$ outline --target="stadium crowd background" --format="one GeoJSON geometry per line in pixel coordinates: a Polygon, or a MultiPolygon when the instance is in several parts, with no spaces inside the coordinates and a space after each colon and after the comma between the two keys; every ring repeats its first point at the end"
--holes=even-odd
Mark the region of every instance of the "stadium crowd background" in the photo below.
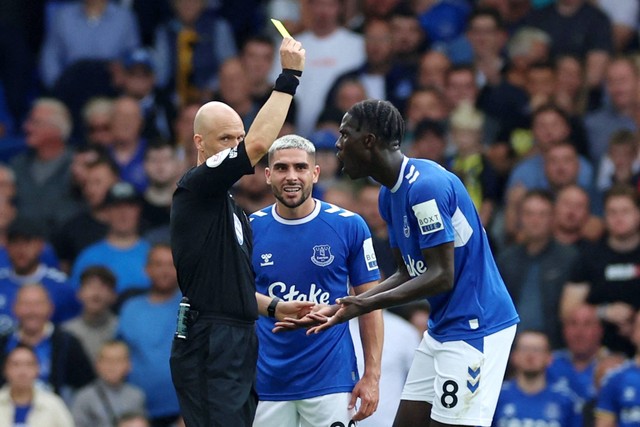
{"type": "MultiPolygon", "coordinates": [[[[580,360],[587,379],[573,391],[587,401],[597,397],[592,377],[600,361],[633,356],[639,343],[633,339],[634,319],[640,304],[640,71],[640,1],[634,0],[80,0],[2,0],[0,8],[0,314],[4,355],[32,328],[33,346],[55,338],[47,323],[79,340],[85,352],[77,358],[98,361],[101,344],[116,336],[128,343],[133,368],[127,380],[146,392],[146,413],[155,426],[173,425],[178,413],[167,364],[179,293],[167,246],[170,200],[177,179],[195,163],[192,122],[196,111],[205,101],[220,100],[236,109],[247,128],[268,96],[279,69],[276,56],[280,37],[267,19],[278,17],[307,50],[306,69],[282,134],[299,133],[316,144],[322,176],[313,196],[360,213],[371,227],[382,275],[391,275],[393,267],[384,224],[377,211],[377,185],[343,179],[334,148],[342,115],[353,104],[368,97],[391,100],[403,113],[408,128],[401,148],[409,156],[432,159],[461,177],[481,215],[504,278],[522,319],[520,329],[544,331],[554,351],[568,347],[553,360],[580,360]],[[41,283],[55,309],[13,310],[24,286],[41,283]]],[[[59,366],[75,359],[50,356],[61,348],[47,344],[40,354],[40,377],[72,406],[77,390],[95,378],[69,374],[80,365],[59,366]]],[[[248,214],[275,201],[264,181],[264,165],[258,165],[255,175],[242,178],[233,194],[248,214]]],[[[428,307],[412,306],[393,311],[424,331],[428,307]]]]}

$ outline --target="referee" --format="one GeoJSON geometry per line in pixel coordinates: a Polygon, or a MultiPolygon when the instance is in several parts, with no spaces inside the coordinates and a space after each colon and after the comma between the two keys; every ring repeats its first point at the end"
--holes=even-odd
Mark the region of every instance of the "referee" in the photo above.
{"type": "Polygon", "coordinates": [[[254,324],[259,314],[281,317],[300,314],[309,307],[309,303],[286,303],[255,293],[254,273],[252,269],[252,235],[247,217],[227,191],[243,175],[252,174],[254,165],[265,155],[281,129],[304,67],[305,52],[300,43],[291,38],[285,38],[280,48],[280,58],[283,69],[268,100],[258,113],[246,137],[241,117],[228,105],[218,102],[210,102],[201,107],[194,120],[194,141],[197,151],[197,165],[182,176],[174,193],[171,211],[171,244],[181,292],[190,305],[186,333],[174,339],[170,363],[173,382],[177,392],[182,414],[187,427],[252,426],[258,397],[254,390],[257,356],[257,341],[254,324]]]}

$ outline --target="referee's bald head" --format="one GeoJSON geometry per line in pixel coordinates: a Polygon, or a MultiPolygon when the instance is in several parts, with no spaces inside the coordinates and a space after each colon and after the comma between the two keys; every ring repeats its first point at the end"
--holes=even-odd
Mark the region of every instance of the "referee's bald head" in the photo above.
{"type": "Polygon", "coordinates": [[[205,103],[198,111],[194,120],[194,133],[197,134],[204,135],[223,126],[227,123],[232,123],[237,120],[241,121],[241,119],[237,112],[230,106],[222,102],[216,101],[205,103]]]}

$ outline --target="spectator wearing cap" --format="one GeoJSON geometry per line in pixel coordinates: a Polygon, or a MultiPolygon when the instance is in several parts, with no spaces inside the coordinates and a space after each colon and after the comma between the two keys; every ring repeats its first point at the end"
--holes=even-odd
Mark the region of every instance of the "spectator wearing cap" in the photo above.
{"type": "Polygon", "coordinates": [[[112,186],[107,193],[104,202],[107,223],[109,228],[106,237],[102,240],[88,247],[81,252],[73,265],[71,276],[71,284],[78,289],[80,282],[80,274],[88,267],[94,265],[101,265],[110,269],[116,277],[116,289],[118,294],[132,288],[149,288],[149,279],[145,271],[145,265],[150,246],[148,242],[140,237],[139,230],[139,223],[141,211],[141,197],[134,187],[129,183],[121,181],[112,186]]]}
{"type": "Polygon", "coordinates": [[[108,0],[84,0],[73,2],[67,2],[58,6],[46,28],[45,37],[41,55],[40,71],[43,83],[48,87],[52,86],[68,66],[79,60],[88,59],[98,59],[111,60],[120,57],[124,52],[140,45],[140,40],[137,22],[131,11],[126,8],[108,0]]]}
{"type": "Polygon", "coordinates": [[[122,77],[122,95],[128,96],[138,100],[142,113],[144,124],[141,134],[144,139],[151,140],[159,137],[169,140],[173,139],[172,126],[171,126],[176,114],[174,107],[166,92],[156,87],[156,77],[152,54],[147,48],[136,48],[126,53],[122,59],[123,72],[122,77]]]}
{"type": "Polygon", "coordinates": [[[19,217],[13,221],[8,230],[7,237],[7,251],[10,265],[0,269],[0,332],[10,329],[14,326],[15,317],[11,310],[17,294],[20,288],[40,283],[48,293],[53,305],[52,321],[56,323],[66,320],[77,315],[80,310],[80,305],[75,296],[74,290],[68,282],[67,276],[59,270],[44,264],[41,259],[45,246],[45,233],[39,224],[25,217],[19,217]]]}

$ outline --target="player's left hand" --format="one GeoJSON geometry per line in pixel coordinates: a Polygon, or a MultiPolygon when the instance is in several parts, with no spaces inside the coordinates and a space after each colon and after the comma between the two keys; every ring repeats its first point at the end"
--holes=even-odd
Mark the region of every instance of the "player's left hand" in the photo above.
{"type": "Polygon", "coordinates": [[[339,307],[338,305],[329,306],[325,304],[317,304],[310,309],[304,316],[294,316],[286,317],[275,323],[274,327],[271,331],[275,333],[303,328],[308,328],[315,325],[326,322],[327,319],[338,311],[339,307]]]}
{"type": "Polygon", "coordinates": [[[352,419],[355,421],[360,421],[372,415],[377,410],[379,399],[379,379],[366,373],[355,386],[351,394],[351,400],[349,404],[349,409],[354,408],[358,397],[360,400],[360,405],[358,410],[352,419]]]}
{"type": "Polygon", "coordinates": [[[371,311],[366,308],[363,299],[356,296],[347,296],[349,297],[340,298],[336,301],[340,308],[334,315],[325,319],[319,324],[308,329],[307,335],[319,333],[337,324],[345,322],[353,318],[371,311]]]}
{"type": "Polygon", "coordinates": [[[280,301],[276,307],[275,314],[275,318],[280,321],[289,318],[293,318],[298,319],[303,318],[312,311],[313,307],[315,306],[315,302],[303,301],[280,301]]]}

